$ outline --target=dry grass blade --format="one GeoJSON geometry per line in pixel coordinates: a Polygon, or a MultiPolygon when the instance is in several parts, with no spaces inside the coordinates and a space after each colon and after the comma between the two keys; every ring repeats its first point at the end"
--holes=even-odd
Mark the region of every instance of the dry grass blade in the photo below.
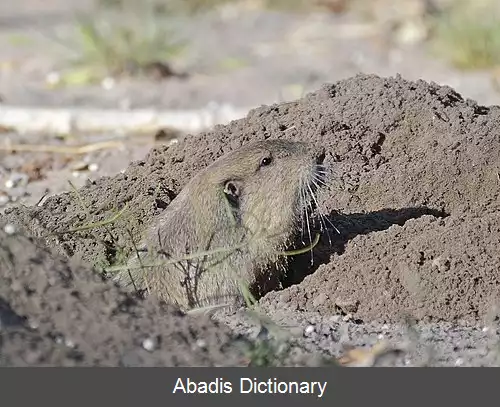
{"type": "Polygon", "coordinates": [[[107,272],[112,272],[110,273],[126,270],[131,270],[147,268],[152,268],[161,266],[166,265],[177,264],[186,261],[193,260],[201,258],[218,254],[222,254],[229,253],[244,247],[248,243],[246,243],[227,248],[220,248],[206,251],[202,251],[190,254],[177,258],[154,263],[146,264],[141,265],[132,267],[127,265],[110,267],[105,270],[107,272]]]}
{"type": "Polygon", "coordinates": [[[285,256],[293,256],[303,254],[313,250],[314,248],[318,243],[320,239],[320,234],[316,232],[315,238],[311,244],[311,245],[305,247],[300,249],[288,251],[283,251],[285,252],[279,253],[285,256]]]}
{"type": "Polygon", "coordinates": [[[128,205],[126,204],[122,209],[110,218],[102,221],[85,225],[75,228],[59,232],[55,232],[52,234],[57,234],[74,233],[80,231],[95,229],[96,228],[105,226],[115,222],[117,220],[122,216],[126,209],[127,209],[128,205]]]}
{"type": "Polygon", "coordinates": [[[191,309],[186,312],[187,315],[194,315],[209,314],[223,308],[229,307],[232,305],[230,304],[215,304],[217,305],[212,305],[201,307],[191,309]]]}
{"type": "Polygon", "coordinates": [[[124,147],[124,143],[119,141],[106,141],[78,146],[66,146],[46,145],[24,144],[11,144],[0,146],[0,151],[17,152],[42,152],[77,155],[85,154],[106,149],[119,148],[124,147]]]}
{"type": "MultiPolygon", "coordinates": [[[[246,242],[227,248],[219,248],[211,250],[198,252],[190,254],[177,258],[154,263],[144,264],[137,266],[131,266],[125,265],[109,267],[104,271],[112,273],[127,270],[133,270],[138,269],[159,267],[159,266],[175,264],[185,261],[193,260],[213,255],[229,253],[241,249],[249,244],[246,242]]],[[[319,241],[320,235],[316,233],[316,237],[312,245],[306,247],[298,250],[282,252],[278,254],[288,256],[306,253],[313,249],[319,241]]]]}

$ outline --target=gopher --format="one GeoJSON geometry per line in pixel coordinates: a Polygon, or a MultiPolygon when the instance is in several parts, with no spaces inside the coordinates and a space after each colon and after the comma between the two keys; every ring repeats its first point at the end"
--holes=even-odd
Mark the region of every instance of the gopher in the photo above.
{"type": "Polygon", "coordinates": [[[281,140],[268,140],[250,143],[221,157],[196,175],[182,190],[165,211],[158,215],[147,229],[143,239],[127,264],[127,269],[121,270],[114,278],[119,284],[152,293],[184,310],[218,304],[237,305],[242,303],[244,288],[248,288],[250,293],[257,296],[277,287],[286,265],[286,258],[280,254],[289,246],[301,226],[309,228],[308,209],[315,200],[315,192],[324,182],[325,170],[323,166],[324,150],[306,143],[281,140]]]}

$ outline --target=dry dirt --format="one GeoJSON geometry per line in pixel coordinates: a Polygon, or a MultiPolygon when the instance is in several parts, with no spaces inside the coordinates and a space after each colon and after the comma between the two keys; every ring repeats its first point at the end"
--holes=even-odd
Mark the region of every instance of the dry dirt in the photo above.
{"type": "Polygon", "coordinates": [[[120,292],[117,287],[105,281],[88,267],[54,255],[30,239],[16,234],[11,236],[2,231],[0,235],[0,274],[2,282],[0,289],[0,365],[53,365],[66,366],[87,365],[118,366],[213,365],[225,361],[230,365],[242,363],[243,355],[227,345],[235,340],[227,328],[217,327],[206,320],[190,321],[178,312],[153,301],[142,301],[120,292]]]}
{"type": "MultiPolygon", "coordinates": [[[[131,354],[132,364],[205,364],[220,360],[220,346],[214,335],[221,335],[221,343],[230,343],[230,333],[208,321],[198,322],[164,309],[152,299],[144,305],[133,301],[89,270],[122,262],[143,227],[167,206],[193,174],[227,152],[256,139],[279,138],[309,141],[323,145],[327,152],[326,163],[332,170],[331,186],[320,195],[320,207],[340,232],[330,229],[331,244],[325,235],[314,251],[314,265],[310,267],[310,253],[293,260],[282,291],[269,293],[260,302],[264,311],[276,321],[311,327],[301,340],[308,349],[339,355],[345,341],[339,330],[348,329],[348,343],[366,345],[382,337],[393,339],[415,329],[419,340],[439,354],[427,363],[439,365],[490,365],[496,363],[498,350],[496,319],[500,288],[500,197],[500,107],[482,107],[451,89],[433,84],[367,75],[361,75],[326,86],[298,101],[257,108],[243,119],[185,139],[175,146],[154,148],[143,160],[133,162],[123,173],[90,182],[79,190],[50,197],[39,206],[9,208],[2,219],[49,248],[35,246],[22,237],[2,239],[2,261],[13,266],[1,269],[8,284],[1,286],[2,324],[7,330],[0,343],[1,359],[11,364],[74,363],[73,351],[86,364],[127,364],[122,357],[131,354]],[[162,349],[152,355],[137,347],[146,334],[161,338],[162,349]],[[64,232],[80,226],[110,219],[123,208],[121,216],[112,224],[69,233],[64,232]],[[192,349],[201,328],[210,351],[202,355],[192,349]],[[61,356],[59,335],[77,346],[61,356]],[[20,321],[35,321],[35,328],[10,329],[8,321],[25,326],[20,321]],[[36,356],[25,355],[27,344],[34,344],[36,356]]],[[[248,333],[248,325],[238,314],[218,316],[237,332],[248,333]]],[[[229,350],[223,361],[232,365],[238,358],[229,350]]],[[[415,360],[402,358],[396,364],[417,364],[415,360]]]]}

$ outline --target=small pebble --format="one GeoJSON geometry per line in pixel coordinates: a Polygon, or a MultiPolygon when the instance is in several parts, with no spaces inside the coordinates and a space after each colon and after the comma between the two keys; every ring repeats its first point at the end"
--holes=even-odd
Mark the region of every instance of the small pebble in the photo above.
{"type": "Polygon", "coordinates": [[[94,172],[98,171],[99,167],[100,166],[96,163],[92,163],[88,165],[88,168],[90,172],[94,172]]]}
{"type": "Polygon", "coordinates": [[[102,88],[106,90],[108,90],[112,89],[115,85],[115,81],[113,78],[109,77],[108,77],[104,79],[103,79],[101,83],[102,88]]]}
{"type": "Polygon", "coordinates": [[[9,179],[5,182],[5,186],[6,188],[11,189],[17,186],[23,185],[23,186],[27,185],[29,178],[26,174],[19,173],[15,173],[10,175],[9,179]]]}
{"type": "Polygon", "coordinates": [[[205,349],[207,346],[207,344],[205,340],[201,339],[200,339],[196,341],[196,345],[200,348],[205,349]]]}
{"type": "Polygon", "coordinates": [[[455,365],[458,366],[462,366],[464,362],[463,363],[463,359],[459,358],[457,360],[456,358],[455,365]]]}
{"type": "Polygon", "coordinates": [[[0,195],[0,206],[6,205],[9,201],[10,200],[8,196],[6,195],[0,195]]]}
{"type": "Polygon", "coordinates": [[[154,350],[155,348],[155,343],[153,339],[149,338],[146,338],[142,343],[142,347],[146,350],[150,352],[154,350]]]}
{"type": "Polygon", "coordinates": [[[4,227],[4,232],[9,235],[13,235],[16,231],[16,229],[14,225],[10,224],[6,224],[4,227]]]}
{"type": "Polygon", "coordinates": [[[304,331],[305,335],[309,335],[313,333],[315,330],[314,326],[310,325],[306,327],[304,331]]]}
{"type": "Polygon", "coordinates": [[[36,321],[34,321],[30,320],[28,324],[30,328],[34,330],[38,329],[39,325],[40,324],[36,321]]]}
{"type": "Polygon", "coordinates": [[[46,76],[46,83],[50,85],[56,85],[60,83],[61,77],[59,73],[54,71],[49,73],[46,76]]]}
{"type": "Polygon", "coordinates": [[[345,322],[349,322],[348,321],[352,320],[352,316],[349,312],[349,314],[347,314],[341,319],[345,322]]]}
{"type": "Polygon", "coordinates": [[[71,340],[70,339],[66,339],[65,341],[65,345],[69,348],[73,348],[75,347],[75,343],[71,340]]]}

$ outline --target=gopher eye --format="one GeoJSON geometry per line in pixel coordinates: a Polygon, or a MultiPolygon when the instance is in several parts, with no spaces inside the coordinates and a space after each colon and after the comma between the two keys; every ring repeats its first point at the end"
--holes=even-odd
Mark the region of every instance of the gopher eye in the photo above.
{"type": "Polygon", "coordinates": [[[261,161],[260,165],[261,167],[270,165],[272,161],[272,158],[270,157],[264,157],[261,161]]]}

